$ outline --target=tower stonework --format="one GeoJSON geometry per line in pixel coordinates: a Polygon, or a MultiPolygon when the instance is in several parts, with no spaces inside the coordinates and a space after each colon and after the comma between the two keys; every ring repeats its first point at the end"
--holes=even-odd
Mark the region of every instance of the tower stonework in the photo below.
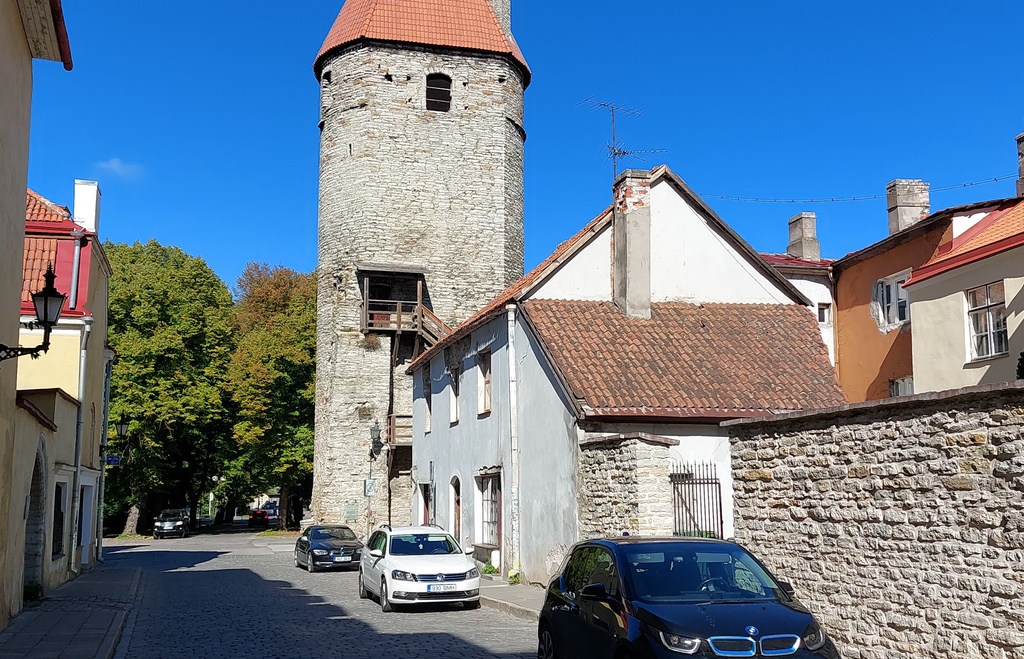
{"type": "Polygon", "coordinates": [[[381,523],[407,524],[412,503],[411,446],[403,436],[412,413],[412,380],[405,372],[409,361],[438,338],[435,329],[422,329],[436,318],[452,328],[486,304],[523,273],[523,95],[530,74],[521,54],[488,0],[347,0],[313,67],[321,86],[318,251],[318,326],[313,514],[318,521],[348,523],[360,534],[381,523]],[[381,434],[376,452],[370,438],[375,423],[381,434]],[[368,479],[376,485],[368,497],[363,485],[368,479]]]}

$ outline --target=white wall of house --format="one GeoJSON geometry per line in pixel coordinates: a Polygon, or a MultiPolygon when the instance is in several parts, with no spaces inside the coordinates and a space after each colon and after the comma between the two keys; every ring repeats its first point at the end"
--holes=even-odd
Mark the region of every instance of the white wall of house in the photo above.
{"type": "Polygon", "coordinates": [[[835,364],[834,310],[835,311],[831,282],[827,276],[821,276],[787,273],[785,275],[789,282],[809,300],[814,304],[810,309],[819,320],[819,329],[828,352],[831,363],[835,364]],[[824,322],[821,321],[821,315],[818,308],[824,305],[828,305],[827,311],[824,322]]]}
{"type": "Polygon", "coordinates": [[[730,302],[735,303],[778,303],[786,304],[794,302],[781,289],[746,260],[683,199],[671,184],[664,180],[651,187],[651,275],[652,301],[730,302]]]}
{"type": "Polygon", "coordinates": [[[593,237],[586,247],[576,253],[554,273],[529,298],[598,301],[607,301],[612,299],[611,279],[612,275],[612,231],[610,224],[593,237]]]}
{"type": "Polygon", "coordinates": [[[1015,380],[1017,362],[1024,347],[1024,247],[1020,247],[935,276],[910,286],[913,351],[914,393],[952,389],[975,385],[1015,380]],[[985,359],[972,359],[966,290],[999,281],[1004,281],[1007,330],[1009,349],[1006,354],[985,359]]]}

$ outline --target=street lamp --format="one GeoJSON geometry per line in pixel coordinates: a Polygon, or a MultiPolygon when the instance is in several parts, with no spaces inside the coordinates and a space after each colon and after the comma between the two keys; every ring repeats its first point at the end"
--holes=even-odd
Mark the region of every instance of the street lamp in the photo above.
{"type": "Polygon", "coordinates": [[[32,348],[18,347],[9,347],[0,343],[0,361],[26,355],[36,356],[41,352],[48,352],[50,332],[52,328],[58,321],[67,296],[60,293],[54,287],[55,276],[50,263],[44,276],[45,285],[42,290],[32,295],[33,303],[38,322],[44,329],[43,342],[38,346],[32,348]]]}
{"type": "Polygon", "coordinates": [[[381,440],[381,429],[377,420],[375,420],[373,425],[370,429],[370,446],[369,451],[371,459],[379,455],[383,447],[381,440]]]}
{"type": "Polygon", "coordinates": [[[123,440],[127,437],[129,422],[126,418],[124,414],[122,413],[115,425],[116,432],[119,439],[123,440]]]}

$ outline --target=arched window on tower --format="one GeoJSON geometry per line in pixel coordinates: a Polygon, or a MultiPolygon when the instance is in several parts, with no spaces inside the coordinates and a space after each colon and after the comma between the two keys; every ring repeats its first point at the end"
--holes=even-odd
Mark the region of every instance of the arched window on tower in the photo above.
{"type": "Polygon", "coordinates": [[[443,74],[428,74],[426,81],[426,106],[428,110],[444,112],[449,112],[451,105],[451,78],[443,74]]]}

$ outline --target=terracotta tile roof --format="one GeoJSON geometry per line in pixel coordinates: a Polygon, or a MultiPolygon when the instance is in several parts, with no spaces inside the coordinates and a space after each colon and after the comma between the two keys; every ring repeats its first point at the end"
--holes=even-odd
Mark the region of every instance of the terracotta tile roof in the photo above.
{"type": "Polygon", "coordinates": [[[314,69],[318,77],[323,60],[330,51],[362,39],[418,44],[496,53],[511,57],[522,67],[528,84],[530,72],[524,57],[515,41],[504,32],[489,0],[346,0],[314,63],[314,69]]]}
{"type": "Polygon", "coordinates": [[[611,207],[608,207],[576,234],[559,245],[551,255],[532,270],[507,288],[489,303],[470,317],[411,363],[408,370],[411,371],[423,364],[445,347],[474,329],[484,324],[503,310],[506,305],[518,299],[521,294],[529,290],[533,285],[542,281],[545,275],[565,256],[576,248],[584,245],[589,237],[596,234],[602,228],[611,221],[611,207]]]}
{"type": "Polygon", "coordinates": [[[906,285],[911,285],[939,274],[983,259],[1007,250],[1024,245],[1024,199],[1014,199],[1000,205],[970,229],[951,241],[940,245],[936,255],[919,268],[915,269],[906,285]]]}
{"type": "Polygon", "coordinates": [[[654,303],[650,320],[629,319],[609,302],[550,300],[528,300],[522,305],[547,354],[588,416],[726,418],[757,415],[776,410],[796,410],[828,407],[846,403],[812,314],[800,305],[654,303]]]}
{"type": "Polygon", "coordinates": [[[833,259],[816,259],[818,260],[800,258],[787,254],[783,254],[761,253],[760,256],[770,265],[774,267],[815,268],[827,268],[833,261],[833,259]]]}
{"type": "Polygon", "coordinates": [[[72,219],[72,215],[70,211],[67,207],[57,205],[28,188],[27,193],[26,220],[31,221],[61,223],[72,219]]]}
{"type": "Polygon", "coordinates": [[[53,238],[26,237],[25,241],[21,298],[22,305],[27,304],[31,309],[32,305],[32,293],[41,290],[45,284],[43,277],[49,264],[56,267],[57,257],[57,239],[53,238]]]}

